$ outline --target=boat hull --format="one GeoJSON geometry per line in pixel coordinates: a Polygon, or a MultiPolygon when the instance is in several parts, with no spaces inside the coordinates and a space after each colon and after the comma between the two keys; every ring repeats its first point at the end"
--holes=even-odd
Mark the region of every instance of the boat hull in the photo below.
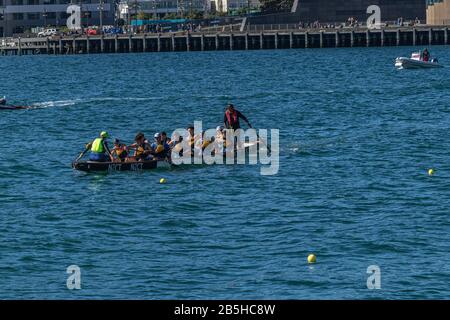
{"type": "Polygon", "coordinates": [[[18,106],[4,105],[0,105],[0,110],[21,110],[30,109],[33,107],[27,106],[18,106]]]}
{"type": "Polygon", "coordinates": [[[164,160],[150,160],[152,161],[116,162],[106,162],[84,161],[72,162],[72,168],[79,171],[90,172],[105,172],[128,171],[137,171],[152,170],[160,168],[168,168],[172,166],[168,161],[164,160]]]}
{"type": "Polygon", "coordinates": [[[440,64],[436,62],[427,62],[413,59],[404,57],[401,57],[396,59],[395,63],[395,67],[401,69],[410,69],[431,68],[441,68],[444,67],[440,64]]]}

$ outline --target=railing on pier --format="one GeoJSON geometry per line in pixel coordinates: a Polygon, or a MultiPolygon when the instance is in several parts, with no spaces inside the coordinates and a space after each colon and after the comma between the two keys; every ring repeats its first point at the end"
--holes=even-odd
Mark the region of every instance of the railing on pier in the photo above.
{"type": "Polygon", "coordinates": [[[354,47],[401,46],[405,45],[412,46],[449,45],[449,27],[388,27],[378,30],[370,30],[366,28],[343,28],[289,29],[290,25],[285,25],[286,29],[261,30],[255,31],[247,30],[241,31],[232,29],[233,31],[218,32],[207,30],[201,32],[187,33],[163,33],[159,34],[151,33],[146,34],[104,35],[88,36],[84,35],[42,38],[13,38],[3,39],[0,43],[0,54],[5,55],[44,54],[73,54],[106,53],[151,52],[174,51],[244,50],[267,49],[354,47]]]}

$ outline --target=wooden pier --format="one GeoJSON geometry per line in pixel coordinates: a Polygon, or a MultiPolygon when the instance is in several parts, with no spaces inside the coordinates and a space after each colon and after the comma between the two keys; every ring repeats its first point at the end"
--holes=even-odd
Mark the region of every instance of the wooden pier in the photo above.
{"type": "Polygon", "coordinates": [[[0,50],[0,55],[21,55],[44,54],[60,55],[71,54],[128,53],[151,52],[200,51],[235,50],[288,49],[314,48],[357,47],[411,46],[449,45],[449,27],[418,27],[416,28],[387,28],[379,30],[357,29],[274,30],[259,32],[195,33],[184,34],[176,33],[121,35],[105,36],[107,35],[39,38],[12,38],[3,41],[0,50]]]}

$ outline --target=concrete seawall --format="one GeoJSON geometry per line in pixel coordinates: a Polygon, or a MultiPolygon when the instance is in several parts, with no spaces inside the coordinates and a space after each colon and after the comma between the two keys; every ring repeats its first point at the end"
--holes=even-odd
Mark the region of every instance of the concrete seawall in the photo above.
{"type": "Polygon", "coordinates": [[[445,45],[449,44],[449,27],[445,26],[438,27],[388,28],[379,30],[357,29],[320,29],[298,30],[275,30],[259,32],[207,33],[175,34],[147,34],[103,36],[56,37],[44,38],[22,38],[8,39],[7,43],[0,47],[0,55],[62,54],[138,53],[143,52],[207,51],[226,50],[294,49],[307,48],[363,47],[445,45]]]}

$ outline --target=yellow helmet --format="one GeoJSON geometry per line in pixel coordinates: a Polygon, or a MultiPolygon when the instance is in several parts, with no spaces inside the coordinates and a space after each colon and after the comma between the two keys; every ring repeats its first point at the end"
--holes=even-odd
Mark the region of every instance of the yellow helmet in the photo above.
{"type": "Polygon", "coordinates": [[[160,145],[157,146],[156,151],[158,153],[165,151],[164,150],[164,146],[160,144],[160,145]]]}
{"type": "Polygon", "coordinates": [[[106,131],[102,131],[100,134],[100,137],[104,138],[108,138],[109,135],[108,134],[106,131]]]}

